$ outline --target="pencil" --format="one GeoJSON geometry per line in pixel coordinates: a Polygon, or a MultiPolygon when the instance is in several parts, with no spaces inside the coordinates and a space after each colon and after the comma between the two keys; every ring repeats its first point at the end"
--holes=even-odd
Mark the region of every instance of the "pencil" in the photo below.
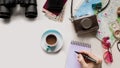
{"type": "Polygon", "coordinates": [[[92,58],[85,54],[83,54],[79,52],[75,51],[75,53],[80,54],[85,58],[83,59],[87,59],[95,63],[97,63],[95,59],[92,58]]]}

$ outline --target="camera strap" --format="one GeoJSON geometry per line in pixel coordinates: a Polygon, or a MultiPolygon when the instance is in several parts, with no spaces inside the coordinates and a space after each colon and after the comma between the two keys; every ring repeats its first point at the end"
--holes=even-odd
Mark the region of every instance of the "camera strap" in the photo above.
{"type": "Polygon", "coordinates": [[[117,17],[118,15],[117,20],[120,24],[120,7],[118,7],[117,12],[117,17]]]}
{"type": "MultiPolygon", "coordinates": [[[[102,8],[97,11],[97,14],[103,11],[107,8],[110,3],[110,0],[109,0],[107,4],[106,3],[105,7],[102,8]]],[[[71,18],[74,18],[73,13],[73,0],[71,0],[71,18]]]]}
{"type": "Polygon", "coordinates": [[[119,49],[120,44],[120,40],[119,42],[118,40],[117,47],[120,53],[120,47],[119,49]]]}
{"type": "Polygon", "coordinates": [[[99,13],[103,11],[107,8],[110,3],[110,0],[108,0],[108,2],[105,7],[101,8],[103,9],[98,10],[98,14],[99,13]]]}

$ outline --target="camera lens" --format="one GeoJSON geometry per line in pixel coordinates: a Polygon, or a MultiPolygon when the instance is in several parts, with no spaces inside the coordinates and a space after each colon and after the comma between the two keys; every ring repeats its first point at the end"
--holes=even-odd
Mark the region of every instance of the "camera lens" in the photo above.
{"type": "Polygon", "coordinates": [[[37,17],[37,7],[33,5],[28,5],[30,6],[26,7],[25,12],[25,16],[29,18],[33,18],[37,17]]]}
{"type": "Polygon", "coordinates": [[[0,6],[0,18],[10,18],[10,10],[4,6],[0,6]]]}
{"type": "Polygon", "coordinates": [[[80,23],[83,28],[85,29],[89,29],[92,25],[92,23],[91,19],[87,18],[83,18],[80,23]]]}

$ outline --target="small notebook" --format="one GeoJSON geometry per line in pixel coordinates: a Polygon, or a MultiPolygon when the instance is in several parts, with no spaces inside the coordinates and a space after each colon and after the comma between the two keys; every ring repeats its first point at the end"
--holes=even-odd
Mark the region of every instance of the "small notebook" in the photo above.
{"type": "Polygon", "coordinates": [[[76,41],[72,41],[69,47],[68,55],[66,63],[66,68],[81,68],[81,66],[77,59],[77,55],[78,56],[74,51],[78,51],[85,50],[90,51],[91,49],[91,45],[84,43],[83,43],[76,41]]]}
{"type": "MultiPolygon", "coordinates": [[[[44,13],[45,12],[44,9],[45,10],[56,15],[57,16],[61,13],[59,12],[51,12],[47,10],[48,6],[48,0],[47,0],[43,7],[44,11],[43,9],[44,13]]],[[[67,0],[63,0],[64,4],[65,4],[67,0]]]]}

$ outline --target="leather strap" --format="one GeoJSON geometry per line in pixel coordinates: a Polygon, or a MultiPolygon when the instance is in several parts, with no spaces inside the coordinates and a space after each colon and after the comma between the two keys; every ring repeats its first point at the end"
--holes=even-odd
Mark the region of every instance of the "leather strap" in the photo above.
{"type": "Polygon", "coordinates": [[[108,0],[108,2],[105,7],[101,8],[103,9],[98,10],[98,14],[99,13],[103,11],[107,8],[110,3],[110,0],[108,0]]]}
{"type": "MultiPolygon", "coordinates": [[[[108,0],[108,2],[105,7],[101,8],[103,9],[98,10],[98,14],[99,13],[106,9],[110,3],[110,0],[108,0]]],[[[73,0],[71,0],[71,18],[75,17],[73,15],[73,0]]]]}

